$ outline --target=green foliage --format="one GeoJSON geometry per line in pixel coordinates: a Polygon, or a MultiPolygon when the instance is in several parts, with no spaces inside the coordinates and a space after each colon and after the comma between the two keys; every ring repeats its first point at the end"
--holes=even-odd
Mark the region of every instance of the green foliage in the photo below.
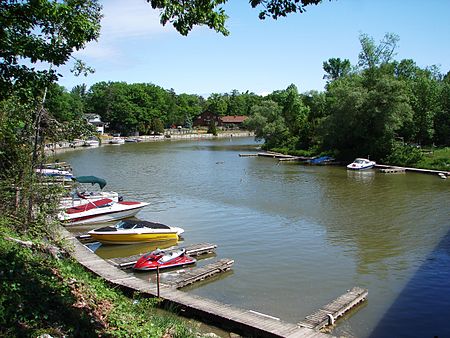
{"type": "Polygon", "coordinates": [[[207,133],[209,133],[215,136],[217,136],[217,128],[215,122],[216,121],[211,121],[208,127],[207,133]]]}
{"type": "Polygon", "coordinates": [[[393,145],[389,154],[383,161],[392,165],[405,166],[411,166],[416,164],[424,157],[420,149],[414,146],[409,145],[396,141],[393,145]]]}
{"type": "Polygon", "coordinates": [[[323,62],[323,68],[326,73],[323,78],[326,79],[331,82],[345,76],[349,75],[351,71],[351,64],[349,60],[347,59],[342,60],[339,58],[331,58],[327,61],[323,62]]]}
{"type": "Polygon", "coordinates": [[[140,336],[144,337],[160,337],[169,333],[174,337],[196,337],[195,332],[178,318],[173,315],[158,314],[155,310],[158,300],[142,298],[138,294],[133,299],[129,299],[118,290],[111,288],[101,279],[93,276],[77,263],[67,258],[54,259],[39,248],[46,243],[36,244],[31,248],[22,246],[15,242],[5,239],[7,236],[17,238],[17,234],[8,226],[13,220],[1,216],[0,221],[0,230],[2,234],[0,241],[0,317],[0,336],[17,337],[34,337],[46,333],[56,337],[70,336],[83,337],[105,336],[118,337],[140,336]]]}
{"type": "MultiPolygon", "coordinates": [[[[226,36],[230,33],[225,26],[227,16],[223,8],[219,6],[226,4],[227,0],[196,0],[180,2],[178,1],[152,0],[146,0],[153,8],[161,10],[160,21],[163,26],[170,22],[180,34],[187,35],[196,25],[205,25],[226,36]]],[[[288,15],[288,14],[297,12],[301,13],[305,12],[305,7],[312,4],[318,4],[323,0],[288,0],[284,1],[274,0],[251,0],[250,3],[253,8],[260,7],[264,8],[259,14],[259,19],[264,19],[268,16],[274,19],[288,15]]]]}
{"type": "Polygon", "coordinates": [[[30,83],[34,84],[33,90],[35,90],[57,80],[56,70],[52,69],[40,71],[36,71],[33,66],[28,66],[18,60],[26,60],[33,64],[37,62],[45,62],[50,65],[59,66],[67,62],[74,50],[78,50],[84,47],[87,42],[94,40],[98,37],[100,29],[100,7],[96,0],[82,1],[19,1],[8,0],[0,2],[1,34],[0,45],[0,100],[9,96],[13,91],[21,88],[30,89],[30,83]]]}

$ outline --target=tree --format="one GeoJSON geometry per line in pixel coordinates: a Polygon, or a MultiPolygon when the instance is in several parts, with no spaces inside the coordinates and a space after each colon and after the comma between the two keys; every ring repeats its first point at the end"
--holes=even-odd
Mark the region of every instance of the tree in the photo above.
{"type": "MultiPolygon", "coordinates": [[[[33,220],[36,209],[35,201],[45,195],[40,193],[40,188],[36,186],[34,169],[44,157],[43,144],[46,137],[53,136],[55,119],[45,105],[47,94],[51,94],[50,85],[57,80],[57,67],[68,62],[74,50],[78,50],[99,36],[101,9],[96,0],[34,1],[25,1],[5,0],[0,2],[0,86],[1,124],[0,143],[3,148],[14,149],[14,151],[0,151],[0,177],[2,192],[7,196],[11,187],[15,187],[16,195],[12,203],[0,203],[3,211],[9,207],[16,213],[26,211],[24,224],[28,224],[33,220]],[[39,71],[34,68],[36,63],[48,64],[48,69],[39,71]]],[[[77,60],[76,73],[85,70],[80,60],[77,60]]],[[[39,207],[44,207],[46,203],[40,203],[39,207]]]]}
{"type": "Polygon", "coordinates": [[[349,60],[347,59],[342,60],[339,58],[331,58],[327,61],[323,62],[323,68],[326,73],[323,78],[328,80],[330,82],[338,79],[349,74],[351,70],[351,64],[349,60]]]}
{"type": "Polygon", "coordinates": [[[361,46],[361,51],[358,57],[358,66],[362,68],[367,68],[372,69],[383,64],[386,64],[391,61],[395,53],[399,40],[399,36],[393,33],[386,33],[383,38],[378,45],[376,45],[374,39],[366,34],[362,33],[359,38],[361,46]]]}
{"type": "Polygon", "coordinates": [[[83,1],[79,0],[53,1],[21,1],[8,0],[0,2],[0,100],[9,96],[13,90],[24,88],[30,89],[30,83],[39,84],[33,88],[42,90],[48,83],[58,80],[55,68],[64,64],[68,61],[74,50],[82,49],[87,42],[97,39],[99,35],[101,14],[100,13],[101,8],[96,0],[83,1]],[[43,62],[49,65],[49,70],[36,71],[33,65],[38,62],[43,62]]]}
{"type": "MultiPolygon", "coordinates": [[[[230,33],[225,26],[227,16],[223,8],[219,6],[226,4],[227,0],[190,0],[186,1],[166,0],[146,0],[153,8],[161,10],[160,21],[163,26],[170,22],[180,34],[187,35],[195,25],[205,25],[226,36],[230,33]]],[[[305,12],[307,6],[320,4],[323,0],[250,0],[249,2],[253,8],[263,8],[259,14],[259,19],[264,19],[268,17],[275,19],[286,16],[291,13],[301,13],[305,12]]]]}

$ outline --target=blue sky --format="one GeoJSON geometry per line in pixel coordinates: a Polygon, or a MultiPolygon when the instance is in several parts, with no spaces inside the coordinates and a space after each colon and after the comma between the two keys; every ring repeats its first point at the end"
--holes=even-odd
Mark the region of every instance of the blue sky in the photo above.
{"type": "Polygon", "coordinates": [[[227,24],[230,34],[227,38],[205,27],[197,27],[186,37],[180,35],[169,25],[161,27],[158,15],[145,0],[102,0],[103,10],[102,31],[98,42],[91,43],[83,50],[74,54],[96,70],[94,75],[75,77],[69,71],[69,66],[59,69],[63,77],[59,83],[69,89],[78,84],[85,83],[88,87],[100,81],[123,81],[129,83],[152,83],[167,89],[173,88],[178,93],[198,94],[206,97],[212,93],[226,93],[235,89],[264,95],[285,88],[293,82],[301,93],[310,90],[323,90],[324,85],[322,63],[332,57],[348,58],[352,64],[356,64],[360,46],[358,38],[361,33],[366,33],[379,42],[387,32],[397,33],[400,38],[396,59],[411,58],[421,67],[438,65],[444,74],[450,69],[450,1],[444,0],[338,0],[326,1],[317,6],[308,7],[307,12],[302,14],[293,14],[286,18],[258,20],[258,9],[252,9],[247,0],[230,0],[224,7],[229,17],[227,24]]]}

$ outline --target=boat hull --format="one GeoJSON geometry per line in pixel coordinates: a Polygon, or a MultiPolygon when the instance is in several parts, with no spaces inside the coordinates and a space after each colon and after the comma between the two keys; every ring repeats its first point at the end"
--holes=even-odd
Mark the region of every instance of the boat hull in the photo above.
{"type": "Polygon", "coordinates": [[[101,234],[90,232],[91,237],[102,243],[107,244],[130,244],[150,242],[154,242],[172,240],[178,240],[178,235],[176,232],[170,233],[159,233],[137,234],[101,234]]]}
{"type": "Polygon", "coordinates": [[[375,166],[373,165],[366,166],[360,167],[353,167],[349,165],[348,167],[347,165],[347,169],[352,170],[364,170],[371,169],[375,166]]]}
{"type": "Polygon", "coordinates": [[[70,213],[66,213],[64,212],[60,214],[59,218],[66,223],[66,226],[89,224],[105,223],[120,220],[125,218],[129,218],[134,216],[144,207],[148,205],[148,203],[140,202],[130,202],[134,204],[129,205],[124,202],[119,202],[112,205],[113,206],[97,208],[82,212],[70,213]]]}

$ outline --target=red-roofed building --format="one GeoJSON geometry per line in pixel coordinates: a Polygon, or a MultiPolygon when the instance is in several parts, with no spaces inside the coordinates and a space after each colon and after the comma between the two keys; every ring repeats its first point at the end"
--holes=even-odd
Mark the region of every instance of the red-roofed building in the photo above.
{"type": "Polygon", "coordinates": [[[225,116],[219,117],[218,125],[224,127],[229,128],[240,127],[244,121],[249,117],[241,115],[239,116],[225,116]]]}

